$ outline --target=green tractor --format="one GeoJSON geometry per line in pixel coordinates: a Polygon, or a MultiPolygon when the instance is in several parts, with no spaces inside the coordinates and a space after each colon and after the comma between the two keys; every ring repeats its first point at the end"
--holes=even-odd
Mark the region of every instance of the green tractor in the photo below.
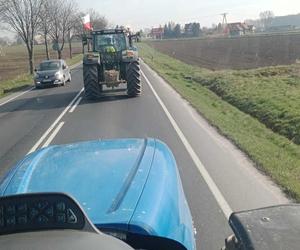
{"type": "Polygon", "coordinates": [[[87,99],[96,99],[101,96],[104,85],[109,88],[113,88],[117,87],[121,84],[127,84],[127,93],[129,97],[135,97],[140,95],[142,90],[140,68],[139,60],[137,48],[133,46],[132,42],[134,35],[132,35],[123,29],[108,29],[110,30],[91,31],[92,51],[84,55],[83,64],[83,72],[85,95],[87,99]]]}

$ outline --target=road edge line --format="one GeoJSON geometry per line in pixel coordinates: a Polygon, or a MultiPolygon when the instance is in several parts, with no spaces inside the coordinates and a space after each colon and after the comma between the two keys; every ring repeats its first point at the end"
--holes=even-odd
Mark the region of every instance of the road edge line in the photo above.
{"type": "Polygon", "coordinates": [[[54,128],[57,124],[67,112],[73,104],[81,94],[83,92],[84,88],[82,88],[73,99],[69,104],[58,117],[46,131],[35,144],[30,150],[27,154],[29,154],[35,151],[50,133],[54,128]]]}
{"type": "Polygon", "coordinates": [[[227,220],[229,218],[233,211],[229,205],[221,192],[211,177],[203,164],[190,144],[182,131],[177,123],[168,110],[166,106],[157,93],[152,85],[150,81],[144,73],[145,72],[141,71],[142,76],[143,76],[154,95],[160,105],[165,113],[170,122],[186,149],[192,159],[194,163],[197,167],[202,177],[215,198],[221,209],[227,220]]]}
{"type": "Polygon", "coordinates": [[[0,103],[0,107],[19,97],[29,92],[35,88],[36,87],[29,87],[31,88],[18,94],[17,95],[10,98],[2,103],[0,103]]]}

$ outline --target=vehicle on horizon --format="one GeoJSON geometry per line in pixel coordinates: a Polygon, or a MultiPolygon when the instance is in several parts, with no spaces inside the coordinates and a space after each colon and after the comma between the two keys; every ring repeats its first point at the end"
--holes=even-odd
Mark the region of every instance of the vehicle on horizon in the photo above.
{"type": "Polygon", "coordinates": [[[83,60],[83,72],[85,96],[88,99],[96,99],[102,95],[104,85],[108,88],[115,88],[122,84],[127,84],[126,90],[129,97],[135,97],[140,95],[142,90],[139,58],[137,49],[133,44],[133,38],[136,37],[125,29],[107,29],[105,30],[92,31],[90,38],[85,40],[88,44],[92,40],[92,50],[85,54],[83,60]]]}
{"type": "Polygon", "coordinates": [[[61,60],[45,60],[39,64],[39,66],[35,69],[34,82],[36,88],[39,88],[53,86],[64,86],[67,82],[71,82],[71,75],[70,70],[68,66],[65,61],[60,59],[61,60]]]}
{"type": "MultiPolygon", "coordinates": [[[[112,250],[140,249],[149,250],[196,250],[193,220],[184,193],[175,159],[167,145],[156,139],[127,139],[101,140],[46,147],[28,155],[13,168],[9,172],[0,183],[0,249],[22,250],[48,249],[81,250],[85,249],[112,250]]],[[[235,213],[230,216],[229,223],[235,235],[225,240],[225,250],[261,250],[298,249],[300,242],[300,205],[285,205],[235,213]]]]}

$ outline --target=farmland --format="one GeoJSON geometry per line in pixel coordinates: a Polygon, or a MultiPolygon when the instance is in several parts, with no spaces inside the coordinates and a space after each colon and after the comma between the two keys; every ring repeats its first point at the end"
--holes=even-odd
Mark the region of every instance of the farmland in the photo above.
{"type": "Polygon", "coordinates": [[[230,139],[254,161],[259,169],[271,176],[283,189],[290,196],[300,201],[300,184],[299,180],[300,172],[300,132],[299,128],[300,114],[300,103],[299,99],[300,87],[300,65],[296,64],[285,66],[274,66],[248,70],[223,70],[215,71],[187,64],[161,53],[145,44],[139,44],[142,58],[165,79],[209,121],[216,128],[230,139]]]}
{"type": "Polygon", "coordinates": [[[150,46],[166,54],[182,61],[186,63],[214,70],[225,69],[250,69],[260,67],[293,64],[300,58],[300,34],[280,34],[256,36],[250,36],[231,38],[212,38],[190,39],[151,41],[147,42],[150,46]]]}
{"type": "MultiPolygon", "coordinates": [[[[14,78],[18,75],[20,75],[28,73],[28,69],[27,52],[25,46],[21,45],[13,46],[3,47],[0,51],[0,83],[5,80],[8,80],[14,78]]],[[[45,51],[45,47],[42,45],[36,45],[34,53],[34,61],[36,66],[40,61],[45,59],[46,56],[45,51]]],[[[73,43],[73,51],[74,55],[81,53],[81,43],[73,43]]],[[[67,44],[63,52],[63,58],[68,59],[69,52],[67,44]]],[[[57,58],[56,52],[50,49],[51,58],[57,58]]]]}

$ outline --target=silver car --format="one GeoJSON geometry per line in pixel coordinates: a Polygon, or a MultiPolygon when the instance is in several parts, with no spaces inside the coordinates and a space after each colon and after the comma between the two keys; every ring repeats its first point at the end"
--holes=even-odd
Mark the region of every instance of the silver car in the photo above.
{"type": "Polygon", "coordinates": [[[34,82],[36,88],[59,85],[63,86],[67,82],[71,82],[71,75],[70,70],[65,61],[63,60],[46,60],[41,63],[35,71],[34,82]]]}

